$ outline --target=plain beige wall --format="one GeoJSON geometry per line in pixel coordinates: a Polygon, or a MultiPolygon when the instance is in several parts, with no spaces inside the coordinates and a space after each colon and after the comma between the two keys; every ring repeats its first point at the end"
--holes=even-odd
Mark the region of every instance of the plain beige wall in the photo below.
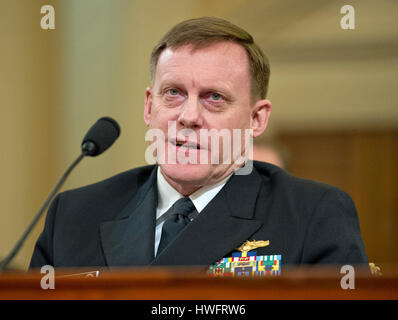
{"type": "MultiPolygon", "coordinates": [[[[57,133],[54,121],[54,98],[57,91],[53,70],[53,61],[55,33],[43,33],[39,27],[39,8],[31,1],[7,1],[1,2],[0,13],[0,96],[1,118],[0,134],[2,147],[0,163],[1,180],[0,193],[0,257],[4,256],[27,226],[29,221],[44,199],[57,173],[54,169],[58,160],[54,145],[57,140],[57,133]]],[[[15,260],[14,265],[24,266],[33,248],[33,242],[29,241],[15,260]]],[[[38,236],[39,229],[36,229],[30,240],[38,236]]]]}
{"type": "MultiPolygon", "coordinates": [[[[269,96],[274,104],[268,134],[272,135],[282,129],[392,127],[398,123],[397,93],[396,86],[398,79],[396,3],[389,1],[352,0],[357,14],[357,30],[343,31],[339,26],[341,1],[324,0],[298,1],[226,0],[213,1],[205,0],[178,1],[80,0],[51,1],[33,0],[0,0],[0,91],[2,155],[0,161],[1,178],[0,225],[0,257],[5,256],[22,232],[62,173],[79,153],[81,140],[87,129],[101,116],[112,116],[121,124],[122,135],[112,148],[99,157],[85,159],[72,174],[64,188],[72,188],[94,182],[121,171],[144,164],[145,130],[143,119],[143,105],[145,88],[149,83],[149,55],[156,42],[170,27],[185,19],[206,15],[226,18],[248,30],[270,57],[272,70],[269,96]],[[56,29],[49,31],[40,30],[40,6],[53,3],[56,11],[56,29]]],[[[42,227],[42,221],[13,264],[22,269],[27,267],[36,239],[42,227]]]]}

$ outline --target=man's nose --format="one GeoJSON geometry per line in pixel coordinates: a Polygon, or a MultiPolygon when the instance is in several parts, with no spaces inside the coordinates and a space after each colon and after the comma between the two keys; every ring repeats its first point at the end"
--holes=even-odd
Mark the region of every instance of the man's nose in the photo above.
{"type": "Polygon", "coordinates": [[[198,96],[190,96],[185,102],[182,109],[180,114],[178,120],[184,127],[191,128],[197,128],[202,126],[203,122],[201,113],[202,111],[198,96]]]}

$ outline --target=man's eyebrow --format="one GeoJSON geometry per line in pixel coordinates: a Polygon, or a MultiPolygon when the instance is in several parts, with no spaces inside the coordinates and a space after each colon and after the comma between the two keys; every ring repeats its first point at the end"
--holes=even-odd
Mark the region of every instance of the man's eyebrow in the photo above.
{"type": "Polygon", "coordinates": [[[200,91],[207,92],[219,92],[227,94],[230,90],[226,87],[218,86],[207,86],[202,88],[201,87],[200,91]]]}
{"type": "MultiPolygon", "coordinates": [[[[210,85],[206,84],[201,87],[199,85],[198,89],[200,93],[217,92],[227,96],[231,96],[232,95],[232,91],[230,87],[223,82],[221,83],[217,83],[213,85],[210,85]]],[[[186,87],[183,81],[179,81],[175,79],[169,79],[165,78],[160,84],[159,87],[159,91],[163,90],[166,87],[173,87],[178,88],[186,91],[186,87]]]]}
{"type": "Polygon", "coordinates": [[[233,92],[228,86],[224,84],[225,85],[221,85],[205,86],[201,88],[200,87],[200,92],[203,93],[209,93],[213,92],[215,93],[219,93],[229,98],[233,98],[233,92]]]}
{"type": "Polygon", "coordinates": [[[177,81],[173,79],[167,79],[165,80],[161,83],[159,87],[162,88],[170,86],[172,87],[176,87],[180,88],[185,86],[184,85],[178,81],[177,81]]]}

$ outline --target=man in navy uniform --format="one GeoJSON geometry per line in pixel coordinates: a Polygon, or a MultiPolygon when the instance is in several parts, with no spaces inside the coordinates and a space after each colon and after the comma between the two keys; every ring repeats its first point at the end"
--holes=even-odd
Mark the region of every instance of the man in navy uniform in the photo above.
{"type": "Polygon", "coordinates": [[[157,149],[158,164],[133,169],[92,185],[64,192],[57,196],[50,207],[43,232],[37,242],[31,262],[32,268],[48,264],[57,267],[77,267],[96,266],[105,267],[199,265],[208,267],[225,257],[229,257],[245,242],[261,241],[268,244],[256,248],[256,256],[280,256],[281,265],[321,264],[368,264],[354,203],[346,193],[332,186],[294,177],[278,167],[264,162],[214,161],[167,161],[171,155],[193,155],[203,151],[223,159],[225,151],[222,141],[214,147],[207,139],[191,140],[192,135],[210,131],[239,132],[241,155],[246,155],[245,132],[249,131],[253,138],[260,136],[266,128],[271,113],[271,102],[266,99],[270,70],[268,60],[247,32],[225,20],[214,18],[199,18],[182,22],[170,30],[154,48],[151,58],[152,85],[146,89],[144,119],[149,129],[163,133],[163,148],[157,149]],[[176,130],[168,130],[173,122],[176,130]]]}

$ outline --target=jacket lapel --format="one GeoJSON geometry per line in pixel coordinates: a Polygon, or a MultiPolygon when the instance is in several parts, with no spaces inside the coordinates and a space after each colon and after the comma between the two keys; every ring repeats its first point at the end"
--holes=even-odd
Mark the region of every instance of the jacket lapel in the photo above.
{"type": "Polygon", "coordinates": [[[147,265],[154,259],[154,244],[155,216],[157,204],[156,176],[157,170],[155,166],[148,180],[137,191],[136,195],[121,212],[118,219],[113,221],[108,221],[101,224],[100,229],[101,242],[108,267],[119,266],[147,265]]]}
{"type": "Polygon", "coordinates": [[[211,265],[232,251],[239,246],[252,235],[262,226],[263,222],[254,219],[256,201],[262,184],[262,179],[254,167],[250,175],[242,176],[236,175],[232,176],[224,187],[210,203],[206,207],[183,231],[180,236],[155,259],[151,265],[157,266],[160,265],[211,265]]]}

